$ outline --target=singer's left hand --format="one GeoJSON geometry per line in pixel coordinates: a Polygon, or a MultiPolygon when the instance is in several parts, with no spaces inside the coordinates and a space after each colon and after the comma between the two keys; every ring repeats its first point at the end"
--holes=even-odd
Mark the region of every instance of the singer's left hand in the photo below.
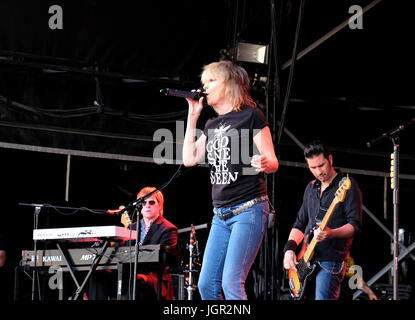
{"type": "Polygon", "coordinates": [[[256,172],[263,172],[267,169],[268,165],[268,158],[262,155],[254,155],[251,160],[251,163],[250,163],[252,167],[256,168],[256,172]]]}

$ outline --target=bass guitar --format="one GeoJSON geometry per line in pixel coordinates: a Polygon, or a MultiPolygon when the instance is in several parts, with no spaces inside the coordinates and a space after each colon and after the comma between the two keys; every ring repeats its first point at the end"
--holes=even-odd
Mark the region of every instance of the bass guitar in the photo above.
{"type": "MultiPolygon", "coordinates": [[[[308,244],[307,237],[303,241],[302,247],[297,256],[298,265],[296,265],[296,269],[288,269],[287,276],[291,295],[295,300],[300,300],[303,296],[307,281],[311,277],[315,271],[317,266],[312,260],[317,243],[316,239],[312,239],[308,244]]],[[[338,204],[344,201],[347,191],[351,186],[351,181],[348,176],[341,181],[340,185],[335,194],[334,198],[321,223],[318,227],[322,230],[324,230],[328,223],[334,211],[338,204]]]]}

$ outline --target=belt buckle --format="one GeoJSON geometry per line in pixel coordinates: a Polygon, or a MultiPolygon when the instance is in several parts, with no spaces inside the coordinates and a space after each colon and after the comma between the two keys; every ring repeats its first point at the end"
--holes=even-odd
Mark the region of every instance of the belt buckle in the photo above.
{"type": "Polygon", "coordinates": [[[222,220],[227,220],[233,216],[234,215],[232,211],[231,211],[227,213],[222,216],[222,220]]]}
{"type": "Polygon", "coordinates": [[[214,211],[214,213],[216,216],[222,220],[226,220],[232,216],[233,216],[233,212],[231,211],[227,213],[223,214],[224,213],[219,213],[214,211]]]}

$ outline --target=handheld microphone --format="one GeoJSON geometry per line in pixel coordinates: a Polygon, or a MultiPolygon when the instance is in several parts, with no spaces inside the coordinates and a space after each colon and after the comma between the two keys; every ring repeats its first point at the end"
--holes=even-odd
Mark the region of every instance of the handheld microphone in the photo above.
{"type": "Polygon", "coordinates": [[[168,96],[172,96],[185,98],[189,98],[194,100],[198,100],[202,97],[205,97],[206,95],[205,93],[201,92],[196,92],[177,90],[178,89],[165,88],[167,89],[162,89],[161,88],[160,93],[164,94],[168,96]]]}

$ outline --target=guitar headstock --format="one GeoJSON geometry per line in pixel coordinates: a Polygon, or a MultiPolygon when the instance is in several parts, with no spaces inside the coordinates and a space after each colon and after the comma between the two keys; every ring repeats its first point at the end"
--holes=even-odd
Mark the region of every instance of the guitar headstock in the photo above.
{"type": "Polygon", "coordinates": [[[344,177],[340,183],[340,185],[335,194],[335,198],[339,201],[337,202],[343,202],[345,199],[346,193],[351,187],[351,181],[348,175],[345,177],[344,177]]]}
{"type": "Polygon", "coordinates": [[[123,227],[128,228],[131,224],[132,222],[129,216],[128,212],[124,212],[121,216],[121,223],[125,226],[123,227]]]}

